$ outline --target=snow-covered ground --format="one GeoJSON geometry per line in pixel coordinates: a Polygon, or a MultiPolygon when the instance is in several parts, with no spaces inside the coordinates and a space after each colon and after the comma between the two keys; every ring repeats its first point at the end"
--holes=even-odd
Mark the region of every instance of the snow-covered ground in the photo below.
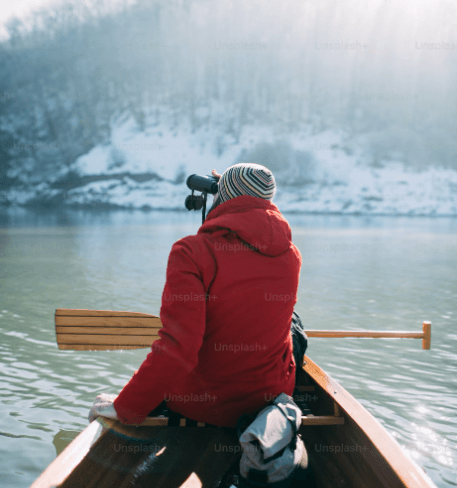
{"type": "Polygon", "coordinates": [[[55,177],[55,181],[64,178],[68,170],[85,177],[77,188],[52,188],[53,181],[30,188],[12,188],[7,195],[8,202],[21,205],[31,201],[45,200],[64,194],[65,205],[109,205],[130,208],[157,209],[183,209],[185,197],[190,193],[184,179],[191,174],[209,174],[214,167],[220,174],[230,166],[244,160],[263,164],[273,171],[277,182],[277,192],[273,202],[283,211],[355,214],[428,215],[457,215],[457,171],[435,168],[419,172],[398,161],[381,161],[375,166],[370,164],[364,144],[351,142],[344,132],[334,130],[314,133],[310,127],[293,133],[269,126],[247,126],[237,134],[228,132],[214,125],[203,124],[193,133],[189,124],[183,123],[176,128],[169,123],[151,124],[142,132],[130,117],[113,123],[110,144],[94,147],[55,177]]]}

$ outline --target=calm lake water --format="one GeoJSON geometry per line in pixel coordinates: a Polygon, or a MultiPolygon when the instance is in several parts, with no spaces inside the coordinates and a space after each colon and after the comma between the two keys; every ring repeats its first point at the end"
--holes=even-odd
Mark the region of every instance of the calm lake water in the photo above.
{"type": "MultiPolygon", "coordinates": [[[[0,211],[0,409],[0,487],[27,487],[43,471],[67,442],[88,425],[87,414],[95,396],[101,392],[118,393],[147,355],[148,350],[100,352],[58,351],[54,330],[55,308],[74,308],[126,310],[159,314],[167,260],[172,243],[184,236],[196,233],[202,220],[199,213],[113,211],[100,213],[79,211],[48,213],[9,209],[0,211]]],[[[303,256],[297,311],[308,329],[401,330],[420,331],[424,320],[432,321],[432,350],[423,351],[419,340],[393,339],[311,339],[308,354],[363,404],[397,440],[410,458],[423,467],[439,488],[457,485],[457,219],[285,215],[293,230],[293,239],[303,256]]]]}

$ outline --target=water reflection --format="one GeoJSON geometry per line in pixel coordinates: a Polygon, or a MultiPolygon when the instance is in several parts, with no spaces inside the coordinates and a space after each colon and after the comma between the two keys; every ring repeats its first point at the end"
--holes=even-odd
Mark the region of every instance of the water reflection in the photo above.
{"type": "Polygon", "coordinates": [[[58,456],[75,438],[79,435],[80,431],[73,431],[61,430],[56,433],[53,439],[53,443],[56,450],[56,456],[58,456]]]}

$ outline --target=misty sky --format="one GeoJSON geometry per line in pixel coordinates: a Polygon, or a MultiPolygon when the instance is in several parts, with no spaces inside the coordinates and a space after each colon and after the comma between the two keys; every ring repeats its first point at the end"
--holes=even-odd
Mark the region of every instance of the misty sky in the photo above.
{"type": "Polygon", "coordinates": [[[32,10],[39,7],[47,5],[53,2],[53,0],[14,0],[14,3],[10,0],[0,0],[0,24],[3,25],[10,17],[14,16],[21,17],[27,14],[32,10]]]}
{"type": "Polygon", "coordinates": [[[9,20],[12,17],[21,17],[25,16],[34,10],[43,6],[46,6],[55,2],[55,0],[13,0],[15,1],[7,0],[0,0],[0,38],[4,38],[6,34],[4,27],[5,22],[9,20]]]}

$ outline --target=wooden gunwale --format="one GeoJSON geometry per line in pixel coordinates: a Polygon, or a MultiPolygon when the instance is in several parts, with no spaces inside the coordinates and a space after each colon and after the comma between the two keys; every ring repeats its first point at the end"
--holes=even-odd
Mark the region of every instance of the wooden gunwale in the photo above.
{"type": "Polygon", "coordinates": [[[73,471],[82,461],[89,451],[92,445],[99,439],[102,434],[103,428],[101,423],[95,421],[90,424],[74,439],[46,469],[40,476],[31,486],[31,488],[51,488],[56,487],[62,483],[71,475],[73,471]]]}

